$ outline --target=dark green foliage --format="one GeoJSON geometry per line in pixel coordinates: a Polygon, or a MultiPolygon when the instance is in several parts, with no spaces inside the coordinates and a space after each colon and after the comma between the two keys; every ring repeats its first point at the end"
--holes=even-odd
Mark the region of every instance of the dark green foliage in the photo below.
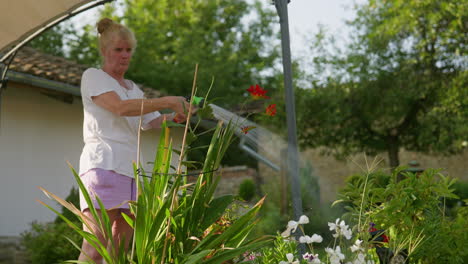
{"type": "Polygon", "coordinates": [[[255,195],[256,189],[256,187],[254,181],[250,179],[245,179],[240,184],[238,193],[239,197],[246,201],[249,201],[253,199],[255,195]]]}
{"type": "Polygon", "coordinates": [[[462,263],[468,255],[467,242],[468,221],[465,215],[468,208],[464,204],[453,217],[447,216],[444,201],[448,199],[458,199],[452,188],[455,181],[444,176],[434,170],[429,169],[418,175],[405,172],[403,179],[397,179],[401,169],[387,177],[381,172],[357,176],[353,176],[348,179],[346,188],[340,192],[341,202],[347,203],[348,216],[358,225],[358,229],[365,230],[370,222],[376,223],[376,229],[385,229],[390,238],[390,248],[404,248],[409,250],[411,261],[425,263],[462,263]],[[421,243],[417,243],[419,236],[421,243]]]}
{"type": "Polygon", "coordinates": [[[454,194],[458,196],[458,198],[452,198],[446,199],[445,204],[445,205],[447,209],[447,214],[451,216],[453,216],[457,214],[459,208],[464,206],[464,200],[468,200],[468,182],[466,181],[457,181],[452,185],[453,191],[454,194]]]}
{"type": "Polygon", "coordinates": [[[45,223],[45,224],[33,222],[30,229],[21,234],[22,240],[22,244],[26,249],[28,256],[32,263],[37,264],[50,264],[61,263],[66,260],[73,259],[77,259],[80,251],[74,247],[66,238],[67,237],[79,244],[81,241],[81,237],[75,232],[64,222],[58,223],[45,223]]]}
{"type": "Polygon", "coordinates": [[[59,24],[45,31],[28,43],[27,46],[31,47],[48,54],[56,56],[65,57],[64,48],[65,41],[64,36],[67,32],[63,24],[59,24]]]}

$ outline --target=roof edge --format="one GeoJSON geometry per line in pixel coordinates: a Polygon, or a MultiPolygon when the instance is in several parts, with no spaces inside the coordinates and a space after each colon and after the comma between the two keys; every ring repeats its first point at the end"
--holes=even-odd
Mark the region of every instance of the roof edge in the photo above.
{"type": "Polygon", "coordinates": [[[13,81],[38,87],[48,89],[65,93],[70,94],[76,96],[81,96],[81,92],[79,87],[72,85],[56,81],[50,80],[44,78],[29,74],[14,71],[10,70],[7,75],[9,81],[13,81]]]}

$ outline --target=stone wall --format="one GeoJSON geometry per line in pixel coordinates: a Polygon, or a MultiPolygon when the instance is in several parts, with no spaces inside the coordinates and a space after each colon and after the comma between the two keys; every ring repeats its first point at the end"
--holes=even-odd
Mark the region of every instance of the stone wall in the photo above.
{"type": "MultiPolygon", "coordinates": [[[[344,186],[345,179],[352,174],[365,172],[372,164],[378,163],[377,168],[389,171],[389,162],[386,154],[384,153],[376,157],[367,157],[363,154],[358,154],[341,161],[331,156],[325,156],[320,154],[320,150],[316,149],[308,149],[300,153],[300,163],[303,168],[307,162],[313,167],[313,175],[319,179],[321,201],[329,202],[334,201],[340,188],[344,186]]],[[[399,154],[400,164],[405,165],[413,160],[417,160],[422,168],[428,168],[441,169],[441,172],[445,175],[465,181],[468,181],[468,148],[463,153],[446,157],[442,156],[434,156],[401,150],[399,154]]],[[[285,153],[281,155],[281,151],[287,148],[284,140],[277,136],[268,138],[260,138],[262,152],[260,154],[279,166],[285,159],[285,153]]],[[[259,175],[266,181],[279,179],[279,173],[266,166],[263,164],[259,164],[259,175]]]]}
{"type": "MultiPolygon", "coordinates": [[[[321,199],[325,201],[332,201],[336,199],[336,195],[339,190],[344,184],[346,178],[353,174],[365,172],[368,166],[372,168],[372,164],[377,165],[376,168],[386,170],[390,173],[389,166],[389,162],[387,156],[367,157],[363,154],[351,156],[345,160],[339,161],[332,157],[321,155],[319,150],[308,150],[302,153],[302,158],[311,162],[314,171],[314,175],[318,177],[321,190],[321,199]]],[[[418,153],[410,152],[404,150],[400,152],[400,165],[406,165],[411,161],[416,159],[419,163],[421,168],[431,168],[440,169],[443,174],[449,176],[468,182],[468,150],[461,154],[448,157],[423,155],[418,153]]]]}

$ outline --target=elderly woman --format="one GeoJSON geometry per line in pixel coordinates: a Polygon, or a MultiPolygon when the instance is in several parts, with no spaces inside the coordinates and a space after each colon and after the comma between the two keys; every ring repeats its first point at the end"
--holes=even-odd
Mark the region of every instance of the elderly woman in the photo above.
{"type": "MultiPolygon", "coordinates": [[[[164,118],[171,120],[175,118],[181,121],[185,120],[185,111],[190,108],[184,97],[171,96],[153,99],[144,99],[143,93],[135,83],[123,77],[129,66],[131,58],[136,46],[136,40],[133,33],[126,27],[107,18],[103,18],[97,25],[99,36],[100,53],[103,59],[102,69],[89,68],[82,74],[81,91],[84,109],[84,116],[83,135],[85,144],[80,159],[80,176],[89,193],[93,196],[98,196],[106,208],[101,208],[95,203],[96,208],[107,211],[112,223],[112,235],[116,246],[124,237],[127,249],[133,231],[120,214],[123,212],[130,215],[129,207],[127,201],[136,199],[136,187],[133,177],[132,161],[137,157],[137,136],[141,111],[141,104],[143,103],[142,129],[159,128],[164,118]],[[175,113],[165,116],[157,112],[163,109],[172,109],[175,113]]],[[[82,253],[79,258],[80,262],[92,260],[97,263],[102,263],[102,258],[99,254],[85,239],[82,245],[82,253]]],[[[81,193],[80,198],[81,209],[87,216],[93,217],[81,193]]],[[[103,243],[107,242],[101,238],[103,243]]]]}

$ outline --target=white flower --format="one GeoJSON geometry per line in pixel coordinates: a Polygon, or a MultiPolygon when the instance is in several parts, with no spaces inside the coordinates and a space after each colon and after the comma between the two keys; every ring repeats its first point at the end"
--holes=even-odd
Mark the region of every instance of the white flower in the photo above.
{"type": "Polygon", "coordinates": [[[307,261],[309,263],[317,264],[321,264],[321,262],[319,258],[318,259],[318,254],[314,254],[306,253],[303,255],[303,259],[307,261]]]}
{"type": "Polygon", "coordinates": [[[359,250],[363,250],[363,247],[362,249],[361,245],[363,241],[364,240],[358,240],[360,239],[356,240],[354,245],[350,247],[351,251],[354,252],[359,250]]]}
{"type": "Polygon", "coordinates": [[[302,224],[307,224],[309,223],[309,219],[306,215],[302,215],[301,217],[300,215],[299,222],[297,223],[302,224]]]}
{"type": "Polygon", "coordinates": [[[302,236],[299,238],[299,242],[301,243],[305,243],[309,244],[314,243],[320,243],[324,240],[323,239],[320,235],[315,234],[311,237],[306,235],[307,236],[302,236]]]}
{"type": "Polygon", "coordinates": [[[352,235],[352,231],[349,229],[348,225],[345,224],[344,220],[339,221],[341,220],[338,217],[335,222],[336,223],[333,223],[329,222],[328,224],[330,231],[335,231],[335,234],[334,232],[333,237],[337,238],[338,237],[341,235],[345,236],[348,240],[351,239],[352,235]]]}
{"type": "Polygon", "coordinates": [[[293,232],[295,232],[297,228],[299,223],[295,221],[289,221],[288,224],[288,228],[291,228],[293,232]]]}
{"type": "Polygon", "coordinates": [[[294,255],[290,253],[286,254],[286,257],[288,261],[286,262],[287,261],[282,261],[278,264],[299,264],[299,261],[298,260],[294,261],[294,255]]]}
{"type": "Polygon", "coordinates": [[[302,236],[299,238],[299,242],[302,243],[312,243],[311,241],[311,237],[307,236],[302,236]]]}
{"type": "Polygon", "coordinates": [[[352,236],[352,232],[351,229],[344,229],[343,228],[342,233],[346,238],[348,240],[350,240],[352,236]]]}
{"type": "Polygon", "coordinates": [[[312,241],[312,243],[320,243],[324,240],[323,239],[320,235],[314,234],[313,234],[311,239],[312,241]]]}
{"type": "Polygon", "coordinates": [[[357,257],[352,263],[353,264],[366,264],[365,258],[364,254],[360,253],[359,253],[357,257]]]}
{"type": "Polygon", "coordinates": [[[328,222],[328,224],[330,231],[336,230],[336,229],[339,224],[338,225],[339,219],[340,218],[337,218],[335,223],[328,222]]]}
{"type": "Polygon", "coordinates": [[[292,220],[288,222],[287,229],[280,235],[283,237],[288,237],[291,235],[291,231],[293,234],[296,230],[299,224],[305,224],[309,223],[309,220],[307,216],[303,215],[299,218],[299,221],[297,222],[292,220]]]}
{"type": "Polygon", "coordinates": [[[331,248],[326,248],[325,250],[329,256],[330,260],[330,264],[340,264],[341,262],[345,257],[341,252],[340,246],[337,246],[335,250],[334,250],[331,248]]]}
{"type": "Polygon", "coordinates": [[[299,223],[295,221],[289,221],[287,227],[287,229],[280,235],[283,237],[289,237],[291,234],[291,232],[295,232],[297,228],[299,223]]]}

